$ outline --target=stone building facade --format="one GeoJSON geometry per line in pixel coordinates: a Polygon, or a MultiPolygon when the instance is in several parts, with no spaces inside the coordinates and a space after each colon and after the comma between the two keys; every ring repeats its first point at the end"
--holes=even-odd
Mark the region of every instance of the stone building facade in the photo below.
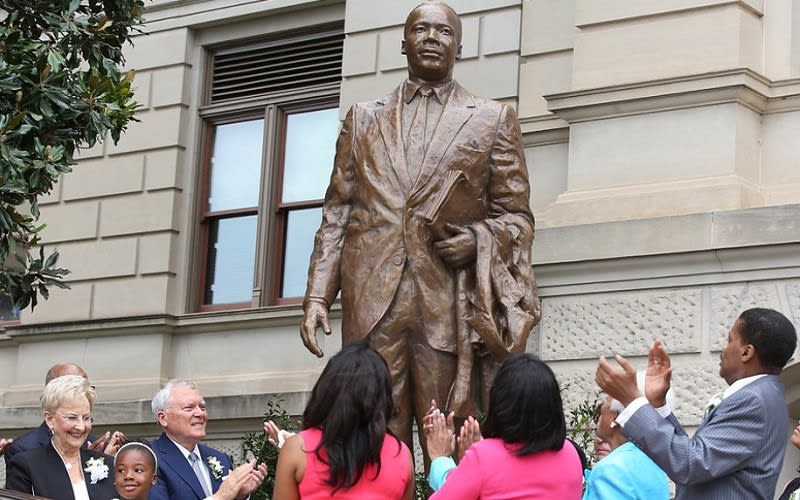
{"type": "MultiPolygon", "coordinates": [[[[382,97],[406,75],[401,49],[402,25],[415,0],[148,0],[145,27],[128,52],[127,65],[135,70],[139,117],[117,145],[107,142],[83,153],[73,173],[66,175],[42,206],[45,245],[58,249],[70,274],[71,291],[55,291],[50,299],[0,329],[0,435],[14,436],[41,422],[38,400],[46,368],[59,361],[74,361],[85,367],[98,390],[97,425],[147,436],[158,433],[148,406],[150,397],[167,378],[196,379],[207,399],[212,419],[209,439],[236,455],[239,435],[257,429],[267,400],[278,394],[296,414],[325,361],[308,354],[298,339],[302,271],[319,218],[319,199],[330,171],[331,138],[350,103],[382,97]]],[[[537,221],[533,256],[543,303],[543,318],[528,347],[550,363],[567,389],[567,407],[592,396],[597,355],[619,352],[642,366],[648,344],[660,336],[674,357],[678,415],[687,423],[699,422],[707,398],[719,390],[718,357],[729,327],[740,310],[756,305],[777,308],[800,326],[800,140],[800,0],[450,0],[464,21],[463,55],[454,75],[471,92],[511,103],[518,110],[532,185],[532,203],[537,221]]],[[[800,417],[800,371],[792,363],[784,374],[791,415],[800,417]]],[[[800,462],[800,454],[790,447],[785,466],[787,476],[800,462]]],[[[321,342],[327,354],[338,350],[337,333],[321,342]]]]}

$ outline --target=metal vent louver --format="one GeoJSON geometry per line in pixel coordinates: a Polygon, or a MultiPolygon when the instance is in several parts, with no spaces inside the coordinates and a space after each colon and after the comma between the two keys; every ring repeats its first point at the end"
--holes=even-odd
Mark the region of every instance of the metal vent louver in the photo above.
{"type": "Polygon", "coordinates": [[[261,43],[233,49],[225,49],[215,52],[213,56],[213,73],[211,93],[211,104],[271,94],[282,93],[340,83],[342,62],[344,35],[341,28],[295,36],[288,35],[261,43]]]}

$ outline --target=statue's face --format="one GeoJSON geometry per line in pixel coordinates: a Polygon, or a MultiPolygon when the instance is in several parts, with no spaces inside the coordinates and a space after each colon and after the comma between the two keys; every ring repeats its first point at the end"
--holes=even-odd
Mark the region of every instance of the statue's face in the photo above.
{"type": "Polygon", "coordinates": [[[453,11],[444,5],[438,4],[426,4],[420,6],[411,13],[405,25],[402,52],[407,58],[410,78],[430,83],[435,83],[450,80],[453,68],[456,59],[460,58],[461,53],[459,20],[453,11]]]}

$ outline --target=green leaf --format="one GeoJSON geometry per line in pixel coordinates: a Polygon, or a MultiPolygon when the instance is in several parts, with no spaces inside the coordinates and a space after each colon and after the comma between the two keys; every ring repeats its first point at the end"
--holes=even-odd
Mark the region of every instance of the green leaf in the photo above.
{"type": "Polygon", "coordinates": [[[0,257],[13,260],[13,265],[0,266],[0,289],[6,293],[22,308],[36,306],[39,297],[49,298],[49,287],[68,288],[64,278],[70,271],[57,267],[58,252],[45,258],[40,242],[45,225],[38,222],[40,215],[37,199],[50,192],[62,173],[70,172],[75,151],[108,136],[117,141],[133,117],[136,106],[131,89],[132,71],[120,77],[123,60],[122,50],[141,19],[143,0],[37,0],[9,2],[0,23],[0,94],[6,98],[0,100],[0,257]]]}
{"type": "Polygon", "coordinates": [[[46,261],[45,260],[44,268],[47,269],[51,268],[57,262],[59,255],[58,251],[54,252],[49,256],[48,257],[46,261]]]}
{"type": "Polygon", "coordinates": [[[65,65],[66,61],[62,54],[55,50],[49,50],[47,56],[48,66],[54,71],[58,72],[65,65]]]}

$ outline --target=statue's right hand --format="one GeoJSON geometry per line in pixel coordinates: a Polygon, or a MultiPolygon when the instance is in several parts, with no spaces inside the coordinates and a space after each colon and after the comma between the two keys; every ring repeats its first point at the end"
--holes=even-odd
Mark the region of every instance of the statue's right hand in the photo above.
{"type": "Polygon", "coordinates": [[[322,357],[324,353],[320,348],[317,342],[316,335],[316,329],[320,326],[326,335],[330,335],[331,331],[328,319],[328,310],[325,305],[314,301],[309,301],[305,304],[303,321],[300,327],[300,333],[303,343],[307,349],[318,357],[322,357]]]}

